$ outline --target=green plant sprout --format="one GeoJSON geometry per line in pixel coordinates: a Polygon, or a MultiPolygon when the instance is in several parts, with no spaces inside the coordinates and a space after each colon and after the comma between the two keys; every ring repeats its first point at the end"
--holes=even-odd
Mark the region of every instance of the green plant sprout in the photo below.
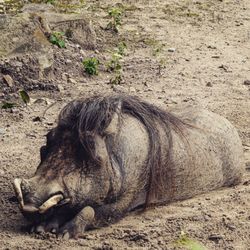
{"type": "Polygon", "coordinates": [[[52,44],[53,44],[57,45],[59,48],[63,48],[67,47],[65,45],[65,41],[63,35],[64,37],[64,32],[54,32],[50,35],[49,40],[52,44]]]}
{"type": "Polygon", "coordinates": [[[12,108],[16,106],[16,103],[4,102],[2,102],[1,107],[1,109],[8,109],[12,108]]]}
{"type": "Polygon", "coordinates": [[[114,85],[121,84],[122,80],[122,66],[121,61],[126,52],[127,46],[125,42],[120,42],[115,49],[113,55],[112,53],[111,60],[108,62],[107,67],[107,71],[112,72],[113,72],[113,75],[110,80],[110,84],[114,85]]]}
{"type": "Polygon", "coordinates": [[[192,250],[206,250],[206,249],[202,244],[197,241],[190,238],[189,238],[185,232],[181,231],[181,233],[178,240],[175,241],[175,245],[178,247],[187,248],[185,249],[192,250]]]}
{"type": "Polygon", "coordinates": [[[30,102],[30,98],[28,94],[25,90],[21,90],[20,92],[19,90],[19,94],[22,100],[26,105],[30,102]]]}
{"type": "Polygon", "coordinates": [[[88,58],[83,61],[82,62],[83,65],[86,73],[90,75],[97,75],[98,73],[98,67],[99,63],[100,63],[98,59],[93,57],[94,58],[88,58]]]}
{"type": "Polygon", "coordinates": [[[112,30],[113,31],[117,33],[118,33],[118,26],[121,26],[121,22],[122,10],[119,8],[115,7],[108,9],[108,14],[111,19],[109,23],[107,25],[106,29],[112,30]]]}

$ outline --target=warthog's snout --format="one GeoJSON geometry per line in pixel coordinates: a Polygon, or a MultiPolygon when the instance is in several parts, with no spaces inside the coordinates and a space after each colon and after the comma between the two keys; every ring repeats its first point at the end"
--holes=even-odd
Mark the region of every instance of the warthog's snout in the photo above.
{"type": "MultiPolygon", "coordinates": [[[[46,191],[46,195],[44,194],[39,196],[39,192],[35,192],[31,187],[29,183],[29,181],[16,178],[13,183],[13,184],[17,199],[18,199],[20,208],[22,212],[29,213],[33,213],[37,212],[41,214],[45,213],[47,211],[51,208],[56,206],[61,205],[68,203],[69,203],[70,199],[64,197],[62,190],[59,189],[54,186],[54,188],[50,187],[50,192],[46,191]]],[[[46,188],[43,189],[46,190],[46,188]]]]}

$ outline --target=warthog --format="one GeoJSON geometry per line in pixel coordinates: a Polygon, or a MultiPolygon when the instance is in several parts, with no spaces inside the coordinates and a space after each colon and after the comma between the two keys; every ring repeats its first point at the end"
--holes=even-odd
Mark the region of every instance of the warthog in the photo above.
{"type": "Polygon", "coordinates": [[[221,187],[234,185],[240,182],[243,169],[243,151],[241,141],[235,128],[224,118],[208,111],[197,108],[189,108],[173,114],[140,100],[137,97],[115,95],[111,96],[97,96],[82,100],[75,100],[64,107],[60,113],[57,126],[47,134],[47,144],[40,149],[41,161],[33,177],[27,180],[23,179],[14,179],[14,187],[22,214],[32,223],[34,232],[50,231],[66,237],[76,237],[89,228],[94,228],[110,224],[125,216],[128,212],[139,207],[144,208],[152,205],[163,204],[178,200],[186,199],[205,192],[221,187]]]}

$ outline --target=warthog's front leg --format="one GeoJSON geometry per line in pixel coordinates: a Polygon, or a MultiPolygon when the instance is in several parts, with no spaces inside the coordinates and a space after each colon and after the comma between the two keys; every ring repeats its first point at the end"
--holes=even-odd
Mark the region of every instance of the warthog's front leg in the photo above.
{"type": "Polygon", "coordinates": [[[62,226],[59,228],[58,233],[57,233],[60,238],[61,236],[65,239],[73,238],[77,238],[85,231],[87,227],[93,223],[95,215],[94,209],[92,207],[88,206],[84,208],[73,218],[73,219],[67,222],[62,226]]]}
{"type": "Polygon", "coordinates": [[[89,206],[87,206],[81,210],[74,218],[70,220],[65,222],[65,217],[64,219],[62,215],[55,214],[55,215],[51,220],[42,222],[32,227],[31,232],[41,233],[48,232],[59,235],[57,236],[65,239],[72,238],[76,238],[82,234],[86,229],[86,227],[92,224],[95,216],[95,213],[93,208],[89,206]]]}

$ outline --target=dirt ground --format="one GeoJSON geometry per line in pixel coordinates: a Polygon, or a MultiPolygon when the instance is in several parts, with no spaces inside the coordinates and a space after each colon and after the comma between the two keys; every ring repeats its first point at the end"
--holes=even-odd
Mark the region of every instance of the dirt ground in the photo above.
{"type": "MultiPolygon", "coordinates": [[[[139,0],[137,1],[122,1],[126,7],[122,19],[122,24],[117,34],[100,29],[108,23],[107,8],[115,3],[115,1],[105,1],[101,4],[97,1],[86,1],[85,10],[90,14],[97,31],[97,50],[84,50],[83,55],[95,55],[102,62],[98,76],[88,77],[79,69],[81,65],[69,56],[68,62],[64,63],[66,52],[72,52],[72,46],[65,49],[64,58],[60,57],[60,49],[54,48],[56,55],[55,63],[58,67],[58,80],[54,83],[59,87],[52,91],[37,89],[28,92],[36,102],[28,106],[23,105],[7,110],[0,109],[0,249],[189,249],[177,243],[184,232],[188,238],[199,242],[206,249],[245,250],[250,249],[250,84],[250,0],[180,0],[139,0]],[[246,160],[246,169],[242,184],[236,187],[222,189],[184,201],[165,206],[150,209],[141,214],[135,212],[110,227],[88,232],[82,239],[65,241],[48,234],[42,235],[28,234],[24,229],[26,223],[19,212],[12,188],[13,179],[19,176],[26,177],[31,176],[39,162],[39,148],[44,142],[47,131],[54,126],[60,109],[69,101],[75,98],[87,96],[94,93],[111,93],[113,92],[128,93],[139,96],[146,100],[166,109],[181,105],[198,105],[224,116],[232,122],[238,130],[243,143],[246,160]],[[110,52],[120,40],[127,43],[127,54],[122,58],[123,82],[119,85],[109,85],[111,74],[105,71],[105,63],[110,57],[110,52]],[[63,71],[67,73],[66,78],[61,75],[63,71]],[[41,121],[36,117],[44,117],[41,121]]],[[[17,97],[15,93],[11,95],[0,89],[0,100],[17,97]]]]}

